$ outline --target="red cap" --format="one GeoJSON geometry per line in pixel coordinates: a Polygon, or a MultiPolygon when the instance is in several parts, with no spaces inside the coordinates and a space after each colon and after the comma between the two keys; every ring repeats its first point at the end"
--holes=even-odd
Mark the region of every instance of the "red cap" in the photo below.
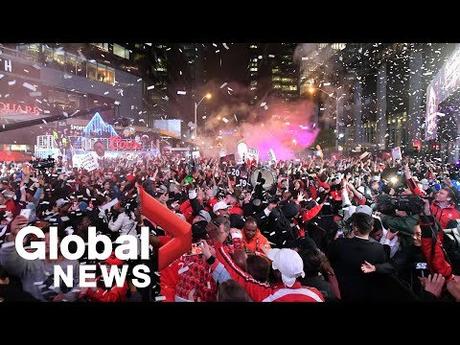
{"type": "Polygon", "coordinates": [[[119,259],[116,257],[114,252],[113,251],[109,258],[108,258],[103,262],[107,265],[109,265],[120,266],[124,264],[124,261],[119,259]]]}
{"type": "Polygon", "coordinates": [[[342,199],[341,195],[339,191],[333,190],[334,191],[330,191],[330,195],[333,200],[337,201],[341,201],[342,199]]]}

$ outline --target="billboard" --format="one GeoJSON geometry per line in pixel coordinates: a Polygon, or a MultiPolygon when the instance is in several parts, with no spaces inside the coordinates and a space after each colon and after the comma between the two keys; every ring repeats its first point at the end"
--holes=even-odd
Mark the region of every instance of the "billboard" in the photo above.
{"type": "Polygon", "coordinates": [[[162,135],[165,135],[177,138],[181,138],[181,126],[182,120],[172,119],[168,120],[154,120],[154,128],[159,130],[162,135]]]}
{"type": "Polygon", "coordinates": [[[439,114],[438,110],[439,104],[440,104],[455,92],[460,89],[460,44],[457,44],[455,49],[435,76],[434,76],[427,89],[426,100],[426,119],[425,140],[436,140],[437,136],[438,117],[444,114],[439,114]]]}

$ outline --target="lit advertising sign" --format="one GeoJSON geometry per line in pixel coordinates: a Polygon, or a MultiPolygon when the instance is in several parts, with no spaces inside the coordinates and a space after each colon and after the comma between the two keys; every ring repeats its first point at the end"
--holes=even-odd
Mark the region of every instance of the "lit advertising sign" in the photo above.
{"type": "Polygon", "coordinates": [[[160,130],[161,133],[170,136],[180,138],[181,136],[181,120],[171,119],[169,120],[154,120],[154,128],[160,130]]]}
{"type": "Polygon", "coordinates": [[[438,110],[439,104],[440,104],[460,88],[460,45],[457,44],[456,48],[432,80],[427,89],[426,100],[426,119],[425,140],[436,140],[437,135],[438,119],[439,114],[438,110]]]}
{"type": "Polygon", "coordinates": [[[0,102],[0,115],[9,114],[24,114],[41,115],[41,109],[36,106],[34,106],[22,104],[11,102],[0,102]]]}
{"type": "Polygon", "coordinates": [[[138,143],[134,140],[124,139],[119,138],[121,137],[111,137],[109,143],[109,150],[137,150],[142,148],[142,145],[138,143]]]}
{"type": "Polygon", "coordinates": [[[437,124],[438,102],[436,93],[433,87],[429,86],[427,93],[427,103],[426,126],[426,130],[425,139],[428,140],[436,140],[437,124]]]}
{"type": "Polygon", "coordinates": [[[9,73],[22,76],[38,79],[40,78],[40,72],[39,68],[34,65],[27,64],[7,58],[3,57],[2,59],[0,56],[0,73],[9,73]]]}

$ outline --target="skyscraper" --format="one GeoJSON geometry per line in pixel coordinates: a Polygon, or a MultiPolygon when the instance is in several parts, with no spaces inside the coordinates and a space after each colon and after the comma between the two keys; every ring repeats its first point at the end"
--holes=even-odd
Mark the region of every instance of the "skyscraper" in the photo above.
{"type": "Polygon", "coordinates": [[[294,53],[297,43],[282,43],[262,44],[252,43],[249,45],[250,53],[248,68],[250,78],[249,89],[252,97],[251,98],[253,103],[260,101],[261,102],[268,97],[272,97],[287,101],[297,99],[299,95],[299,87],[298,83],[299,77],[297,64],[294,60],[294,53]]]}

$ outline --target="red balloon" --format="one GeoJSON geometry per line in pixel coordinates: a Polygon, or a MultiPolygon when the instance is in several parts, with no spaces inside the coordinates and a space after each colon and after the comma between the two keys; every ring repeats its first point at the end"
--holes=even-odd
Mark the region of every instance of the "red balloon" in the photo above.
{"type": "Polygon", "coordinates": [[[159,271],[165,268],[175,260],[191,249],[192,237],[191,225],[180,218],[166,207],[149,194],[141,187],[139,187],[139,191],[142,214],[151,222],[159,226],[173,238],[164,245],[160,247],[159,251],[158,266],[159,271]]]}

